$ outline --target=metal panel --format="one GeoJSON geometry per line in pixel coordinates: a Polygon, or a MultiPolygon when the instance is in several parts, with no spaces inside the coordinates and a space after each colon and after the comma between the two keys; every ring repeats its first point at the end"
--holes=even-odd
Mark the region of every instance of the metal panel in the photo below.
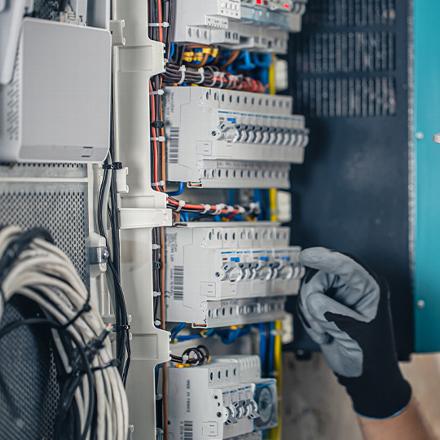
{"type": "MultiPolygon", "coordinates": [[[[400,358],[408,358],[413,349],[412,297],[409,246],[409,230],[408,77],[408,2],[392,0],[310,0],[304,19],[304,33],[292,38],[289,59],[293,74],[291,78],[291,93],[294,99],[294,111],[308,115],[307,125],[311,130],[311,141],[307,151],[304,165],[292,167],[293,203],[293,242],[303,247],[322,245],[355,255],[388,281],[390,285],[395,328],[400,358]]],[[[295,348],[313,348],[301,329],[297,328],[295,348]]]]}
{"type": "Polygon", "coordinates": [[[413,136],[414,140],[416,189],[415,260],[415,316],[416,330],[415,345],[418,352],[440,351],[440,259],[438,254],[440,235],[440,202],[439,198],[440,178],[440,146],[434,139],[435,134],[440,132],[440,68],[439,43],[440,31],[438,25],[440,21],[440,3],[436,0],[414,1],[415,75],[415,115],[413,136]]]}

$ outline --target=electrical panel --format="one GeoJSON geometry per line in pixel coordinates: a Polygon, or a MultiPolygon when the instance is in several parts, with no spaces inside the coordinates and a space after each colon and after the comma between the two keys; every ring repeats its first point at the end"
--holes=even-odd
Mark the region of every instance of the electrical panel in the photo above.
{"type": "Polygon", "coordinates": [[[187,42],[208,45],[224,45],[236,49],[244,48],[279,53],[286,53],[287,49],[289,32],[298,32],[301,28],[301,21],[305,8],[305,0],[282,1],[234,0],[177,0],[175,20],[172,37],[173,41],[182,43],[187,42]]]}
{"type": "MultiPolygon", "coordinates": [[[[277,55],[287,53],[289,33],[300,31],[307,0],[35,0],[0,0],[0,194],[2,223],[45,227],[72,261],[105,323],[104,335],[113,335],[114,360],[106,364],[106,374],[113,371],[122,385],[118,399],[108,395],[108,408],[115,404],[116,429],[112,420],[102,423],[100,382],[96,380],[96,407],[89,401],[92,424],[84,424],[84,437],[106,430],[105,439],[198,440],[232,439],[245,440],[281,439],[280,389],[282,376],[282,344],[288,319],[285,301],[298,294],[305,269],[299,263],[300,247],[290,245],[290,229],[280,223],[291,220],[290,197],[281,197],[280,189],[290,189],[291,165],[304,163],[310,135],[303,115],[293,113],[294,98],[275,94],[285,88],[287,69],[277,55]],[[127,394],[128,408],[119,405],[127,394]]],[[[51,408],[60,408],[58,380],[55,363],[51,368],[51,408]]],[[[74,418],[83,416],[76,399],[71,399],[72,426],[79,426],[74,418]]],[[[53,420],[43,420],[49,431],[53,420]]],[[[59,420],[58,410],[48,416],[59,420]]],[[[38,438],[51,436],[44,431],[38,438]]]]}
{"type": "Polygon", "coordinates": [[[167,270],[168,320],[178,322],[188,322],[196,326],[208,327],[268,320],[283,310],[277,309],[285,303],[281,297],[297,294],[304,271],[299,262],[300,247],[289,247],[289,228],[263,223],[219,225],[215,223],[191,223],[167,230],[167,260],[166,264],[167,270]]]}
{"type": "Polygon", "coordinates": [[[188,439],[199,440],[211,439],[216,440],[233,438],[260,430],[268,429],[277,425],[277,392],[275,379],[262,379],[259,356],[243,356],[214,357],[210,364],[189,368],[171,368],[169,372],[170,386],[169,391],[170,397],[170,434],[174,440],[184,440],[188,439]]]}
{"type": "Polygon", "coordinates": [[[108,30],[32,18],[25,18],[22,24],[13,76],[11,82],[0,86],[0,162],[98,162],[104,160],[108,152],[110,138],[111,38],[108,30]]]}
{"type": "Polygon", "coordinates": [[[168,176],[170,180],[188,182],[190,186],[212,188],[266,188],[270,187],[287,188],[289,184],[289,163],[302,163],[309,137],[303,116],[291,114],[292,108],[292,98],[199,87],[167,87],[166,92],[165,118],[167,123],[168,153],[168,176]]]}

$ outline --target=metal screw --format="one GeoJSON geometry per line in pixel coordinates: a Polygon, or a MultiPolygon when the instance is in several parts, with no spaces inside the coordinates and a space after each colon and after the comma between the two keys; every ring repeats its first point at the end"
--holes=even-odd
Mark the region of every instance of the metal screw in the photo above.
{"type": "Polygon", "coordinates": [[[416,139],[420,140],[424,139],[424,133],[422,132],[417,132],[415,135],[416,139]]]}
{"type": "Polygon", "coordinates": [[[440,133],[436,133],[435,135],[434,133],[433,140],[434,142],[438,144],[440,144],[440,133]]]}
{"type": "Polygon", "coordinates": [[[416,304],[418,309],[424,309],[426,304],[424,300],[420,299],[421,300],[418,300],[416,304]]]}

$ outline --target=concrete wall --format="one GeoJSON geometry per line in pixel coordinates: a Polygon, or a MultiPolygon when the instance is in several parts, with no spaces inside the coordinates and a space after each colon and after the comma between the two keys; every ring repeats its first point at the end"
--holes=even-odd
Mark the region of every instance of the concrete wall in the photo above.
{"type": "MultiPolygon", "coordinates": [[[[361,434],[351,407],[351,402],[320,355],[314,355],[311,361],[297,361],[291,353],[286,353],[284,361],[284,411],[283,440],[362,440],[361,434]]],[[[419,401],[425,415],[436,434],[436,438],[440,439],[440,356],[414,356],[411,363],[402,365],[404,373],[413,386],[414,394],[419,401]]]]}

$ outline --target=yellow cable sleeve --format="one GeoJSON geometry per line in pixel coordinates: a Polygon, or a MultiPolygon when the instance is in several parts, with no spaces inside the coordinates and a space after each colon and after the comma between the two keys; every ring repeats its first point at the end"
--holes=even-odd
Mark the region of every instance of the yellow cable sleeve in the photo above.
{"type": "Polygon", "coordinates": [[[274,95],[276,94],[276,82],[275,69],[276,57],[274,54],[272,57],[272,63],[269,69],[269,94],[274,95]]]}
{"type": "Polygon", "coordinates": [[[270,221],[273,222],[277,222],[278,220],[278,193],[277,189],[273,188],[272,187],[269,191],[269,197],[270,217],[270,221]]]}

